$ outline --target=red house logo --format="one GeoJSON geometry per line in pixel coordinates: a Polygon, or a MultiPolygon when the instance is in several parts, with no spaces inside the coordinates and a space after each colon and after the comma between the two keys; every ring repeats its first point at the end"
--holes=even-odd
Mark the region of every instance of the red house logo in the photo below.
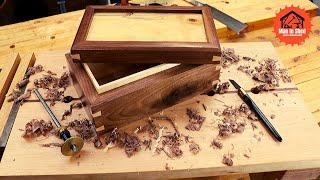
{"type": "Polygon", "coordinates": [[[290,28],[294,29],[298,28],[300,29],[304,28],[304,18],[295,12],[294,11],[290,11],[289,13],[284,16],[280,18],[281,24],[281,28],[290,28]]]}
{"type": "Polygon", "coordinates": [[[309,15],[304,10],[297,7],[291,6],[281,10],[280,11],[276,16],[274,20],[274,31],[279,39],[281,41],[286,43],[287,44],[299,44],[303,43],[306,38],[307,38],[309,33],[311,30],[311,23],[309,15]]]}

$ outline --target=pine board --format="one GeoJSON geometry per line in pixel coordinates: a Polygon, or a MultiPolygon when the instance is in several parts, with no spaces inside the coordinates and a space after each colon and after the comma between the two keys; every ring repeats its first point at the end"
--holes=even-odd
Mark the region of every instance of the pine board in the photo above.
{"type": "MultiPolygon", "coordinates": [[[[271,92],[251,96],[261,108],[268,118],[275,113],[276,118],[270,120],[278,130],[285,140],[281,143],[275,142],[258,122],[258,129],[253,131],[249,124],[243,134],[238,134],[224,140],[224,148],[220,150],[214,150],[209,146],[212,139],[218,132],[216,127],[218,118],[212,113],[223,108],[227,105],[240,105],[242,101],[231,88],[228,94],[211,96],[202,95],[164,111],[164,114],[174,117],[180,131],[193,137],[194,141],[198,143],[202,149],[198,155],[191,155],[187,148],[187,144],[183,144],[184,154],[182,158],[173,160],[168,158],[164,154],[153,156],[151,151],[141,151],[130,159],[126,157],[122,150],[115,148],[107,151],[94,149],[93,144],[85,144],[84,149],[80,157],[76,158],[63,157],[58,148],[45,148],[38,145],[49,142],[58,142],[59,140],[54,137],[38,139],[34,142],[28,142],[21,138],[22,133],[18,128],[23,128],[26,122],[35,117],[49,120],[48,116],[39,103],[35,102],[25,103],[21,108],[18,115],[0,166],[0,175],[22,175],[32,177],[32,175],[74,175],[79,178],[90,177],[151,178],[151,177],[166,178],[190,177],[228,174],[235,173],[246,173],[320,167],[320,155],[317,151],[320,147],[320,141],[310,141],[320,135],[319,128],[301,98],[299,91],[294,86],[288,91],[285,86],[280,86],[277,97],[271,92]],[[197,109],[207,118],[200,132],[187,132],[184,128],[188,120],[184,110],[189,106],[197,109]],[[221,163],[223,155],[229,152],[235,153],[234,166],[228,167],[221,163]],[[165,171],[166,162],[173,169],[165,171]],[[249,160],[242,155],[249,152],[249,160]],[[208,107],[206,112],[202,107],[202,103],[208,107]],[[257,140],[254,135],[260,137],[261,141],[257,140]]],[[[235,44],[223,44],[222,47],[234,47],[236,51],[244,55],[251,56],[258,55],[257,59],[271,56],[277,58],[271,43],[239,43],[235,44]],[[246,54],[246,48],[253,52],[246,54]]],[[[54,54],[57,60],[60,55],[60,66],[49,66],[51,62],[59,63],[50,60],[53,53],[39,54],[36,63],[40,63],[47,67],[53,68],[59,72],[63,72],[63,52],[54,54]]],[[[225,81],[230,78],[236,79],[243,87],[249,86],[248,78],[238,78],[234,72],[223,69],[221,80],[225,81]]],[[[53,109],[59,118],[69,105],[57,103],[53,109]]],[[[146,120],[140,120],[123,128],[131,132],[138,126],[144,124],[146,120]]],[[[83,110],[77,110],[68,120],[84,116],[83,110]]],[[[70,92],[75,91],[70,87],[70,92]]]]}

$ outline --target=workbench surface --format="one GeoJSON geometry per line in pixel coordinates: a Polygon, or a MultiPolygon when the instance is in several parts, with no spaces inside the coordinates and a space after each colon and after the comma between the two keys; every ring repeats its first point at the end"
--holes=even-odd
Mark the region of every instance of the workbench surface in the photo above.
{"type": "MultiPolygon", "coordinates": [[[[276,48],[281,61],[289,71],[294,82],[302,94],[303,98],[316,120],[320,121],[320,88],[320,65],[319,61],[320,51],[320,17],[312,17],[312,31],[303,45],[297,46],[292,46],[281,43],[277,40],[273,32],[272,23],[271,19],[278,10],[286,5],[294,4],[307,9],[313,14],[316,7],[308,1],[277,1],[271,3],[267,0],[257,2],[254,0],[247,0],[239,3],[235,0],[230,0],[228,4],[223,1],[210,1],[209,4],[214,4],[226,12],[231,14],[235,17],[249,23],[250,27],[250,32],[248,32],[242,37],[229,36],[228,30],[221,23],[215,22],[222,42],[237,42],[260,41],[271,41],[276,48]],[[250,8],[250,12],[246,10],[250,8]]],[[[7,26],[0,27],[0,61],[14,59],[17,53],[20,53],[22,59],[16,75],[21,77],[14,78],[13,82],[17,82],[22,76],[26,67],[29,63],[32,52],[50,51],[61,50],[65,51],[70,49],[75,34],[84,11],[77,11],[69,13],[7,26]]],[[[9,111],[12,105],[9,103],[4,103],[0,113],[0,131],[2,129],[9,111]]],[[[177,4],[188,5],[181,2],[172,0],[171,4],[177,4]]],[[[264,171],[273,170],[271,167],[265,167],[264,171]]],[[[15,83],[10,88],[14,87],[15,83]]],[[[291,150],[287,149],[288,153],[291,150]]],[[[251,161],[254,165],[254,160],[251,161]]],[[[306,118],[309,120],[313,118],[306,118]]],[[[219,174],[226,174],[220,172],[219,174]]]]}

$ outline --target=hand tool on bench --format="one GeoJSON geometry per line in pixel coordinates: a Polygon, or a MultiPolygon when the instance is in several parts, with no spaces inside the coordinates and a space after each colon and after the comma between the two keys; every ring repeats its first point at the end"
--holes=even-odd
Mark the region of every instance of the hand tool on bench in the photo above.
{"type": "Polygon", "coordinates": [[[38,98],[45,109],[48,113],[54,123],[59,130],[59,135],[62,140],[64,140],[64,142],[61,148],[61,153],[66,156],[71,156],[78,153],[82,148],[84,143],[82,138],[74,136],[71,136],[70,132],[68,131],[66,127],[62,126],[59,121],[54,114],[41,95],[37,89],[34,89],[33,91],[38,98]]]}
{"type": "Polygon", "coordinates": [[[231,80],[229,80],[232,84],[238,91],[239,96],[243,99],[243,100],[250,108],[262,122],[264,125],[273,136],[280,142],[282,141],[282,139],[280,135],[271,123],[266,117],[263,113],[258,107],[248,94],[246,93],[244,89],[240,87],[240,85],[235,82],[236,81],[229,79],[231,80]]]}
{"type": "Polygon", "coordinates": [[[214,18],[220,22],[224,24],[229,28],[239,35],[243,33],[243,32],[248,26],[248,25],[238,20],[223,12],[219,10],[214,7],[207,4],[202,3],[196,0],[183,0],[195,6],[206,6],[210,7],[211,10],[214,18]]]}

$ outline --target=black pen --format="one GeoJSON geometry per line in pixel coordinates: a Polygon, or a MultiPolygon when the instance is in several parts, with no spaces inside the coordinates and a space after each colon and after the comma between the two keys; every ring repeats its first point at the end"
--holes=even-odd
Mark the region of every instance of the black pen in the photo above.
{"type": "Polygon", "coordinates": [[[232,84],[238,91],[239,96],[243,99],[243,100],[257,116],[262,122],[264,125],[275,138],[280,142],[282,141],[282,139],[280,135],[274,127],[266,117],[263,113],[254,102],[250,97],[245,91],[245,90],[238,85],[234,80],[229,79],[229,80],[232,84]]]}

